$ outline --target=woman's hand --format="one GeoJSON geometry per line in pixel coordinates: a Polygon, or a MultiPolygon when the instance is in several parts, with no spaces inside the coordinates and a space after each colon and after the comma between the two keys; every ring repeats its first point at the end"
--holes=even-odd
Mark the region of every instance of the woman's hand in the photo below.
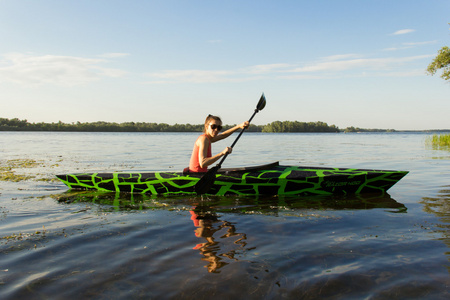
{"type": "Polygon", "coordinates": [[[250,123],[247,121],[246,121],[242,123],[238,126],[242,129],[245,129],[243,128],[247,129],[249,127],[250,123]]]}
{"type": "Polygon", "coordinates": [[[232,148],[230,147],[226,147],[221,153],[222,157],[223,156],[227,154],[231,154],[232,152],[232,148]]]}

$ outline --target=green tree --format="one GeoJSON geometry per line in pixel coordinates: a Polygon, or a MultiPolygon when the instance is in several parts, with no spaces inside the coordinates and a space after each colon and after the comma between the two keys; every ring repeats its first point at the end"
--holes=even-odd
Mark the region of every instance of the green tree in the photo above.
{"type": "Polygon", "coordinates": [[[443,72],[441,76],[444,80],[450,80],[450,48],[445,46],[438,51],[438,54],[432,62],[428,65],[427,69],[427,73],[430,75],[434,75],[439,69],[443,69],[443,72]]]}
{"type": "Polygon", "coordinates": [[[311,122],[305,123],[307,122],[289,121],[275,121],[262,127],[262,132],[272,132],[276,133],[285,132],[340,132],[339,128],[334,125],[329,126],[328,124],[320,121],[316,122],[311,122]]]}

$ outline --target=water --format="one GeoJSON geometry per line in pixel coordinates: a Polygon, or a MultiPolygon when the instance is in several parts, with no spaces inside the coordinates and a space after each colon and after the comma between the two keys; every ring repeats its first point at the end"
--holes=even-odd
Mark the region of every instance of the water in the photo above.
{"type": "MultiPolygon", "coordinates": [[[[0,180],[0,299],[77,299],[86,297],[98,299],[139,299],[160,298],[194,299],[373,299],[448,299],[450,295],[449,231],[450,217],[450,150],[432,150],[425,145],[426,134],[413,133],[365,134],[267,134],[245,133],[222,167],[255,165],[278,161],[282,164],[406,170],[411,172],[383,196],[311,197],[292,198],[276,197],[178,197],[174,198],[133,195],[115,195],[89,192],[71,193],[58,181],[49,181],[55,174],[84,171],[149,170],[180,170],[187,166],[196,133],[84,133],[0,132],[0,165],[5,175],[9,164],[14,175],[27,175],[29,179],[16,182],[0,180]],[[194,214],[202,218],[198,221],[193,218],[194,214]]],[[[232,142],[232,138],[213,145],[214,154],[232,142]]]]}

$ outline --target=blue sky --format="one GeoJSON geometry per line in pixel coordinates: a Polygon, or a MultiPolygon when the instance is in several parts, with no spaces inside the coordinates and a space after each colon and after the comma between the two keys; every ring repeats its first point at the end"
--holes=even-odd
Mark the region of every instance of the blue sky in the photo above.
{"type": "Polygon", "coordinates": [[[307,1],[182,0],[146,1],[90,0],[86,1],[40,0],[0,0],[0,117],[26,119],[31,122],[92,122],[97,121],[120,122],[150,122],[176,124],[201,124],[208,113],[220,115],[226,124],[240,123],[250,117],[263,91],[267,97],[267,107],[253,119],[259,125],[281,120],[310,122],[321,121],[344,128],[351,126],[364,128],[431,129],[450,128],[450,85],[438,76],[426,76],[425,70],[440,48],[450,44],[450,0],[307,1]]]}

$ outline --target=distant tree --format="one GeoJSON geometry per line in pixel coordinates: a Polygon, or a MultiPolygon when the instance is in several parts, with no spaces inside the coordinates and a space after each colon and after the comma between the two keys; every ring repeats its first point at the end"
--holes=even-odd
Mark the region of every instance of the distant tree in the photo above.
{"type": "Polygon", "coordinates": [[[316,122],[310,122],[286,121],[280,122],[282,121],[275,121],[262,127],[262,132],[271,132],[275,133],[288,132],[338,132],[340,131],[338,127],[334,125],[329,126],[328,124],[320,121],[316,122]]]}
{"type": "Polygon", "coordinates": [[[360,130],[360,128],[356,127],[356,128],[352,126],[350,127],[348,127],[343,131],[347,133],[352,132],[359,132],[360,130]]]}
{"type": "Polygon", "coordinates": [[[27,127],[29,123],[28,122],[27,120],[20,120],[17,118],[10,119],[4,118],[0,118],[0,126],[5,129],[16,130],[21,130],[27,127]]]}
{"type": "Polygon", "coordinates": [[[438,51],[438,54],[432,62],[428,65],[427,72],[430,75],[434,75],[439,69],[443,69],[443,72],[441,76],[444,80],[450,80],[450,48],[445,46],[438,51]]]}

